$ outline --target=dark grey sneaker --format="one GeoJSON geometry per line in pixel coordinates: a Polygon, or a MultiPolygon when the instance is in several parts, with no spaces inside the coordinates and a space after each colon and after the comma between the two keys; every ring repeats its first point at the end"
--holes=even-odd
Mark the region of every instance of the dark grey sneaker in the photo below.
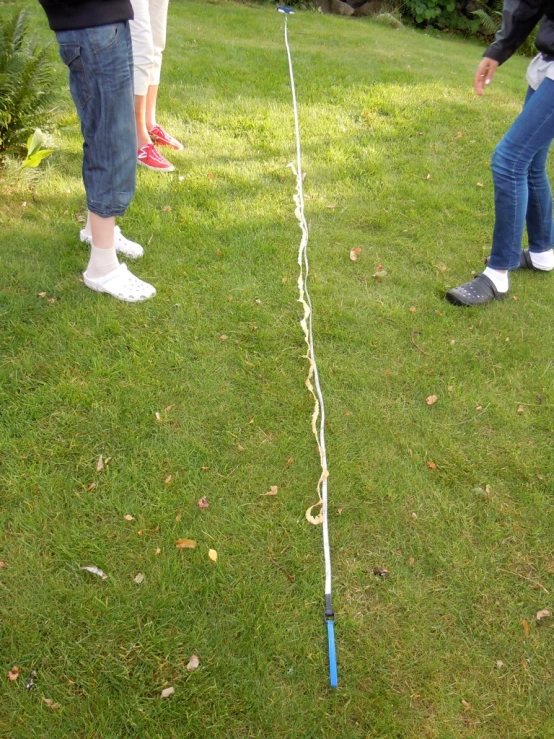
{"type": "Polygon", "coordinates": [[[501,300],[506,297],[507,292],[502,293],[497,290],[494,284],[485,274],[481,273],[470,281],[456,288],[451,289],[446,295],[447,300],[453,304],[459,306],[469,306],[482,305],[495,300],[501,300]]]}

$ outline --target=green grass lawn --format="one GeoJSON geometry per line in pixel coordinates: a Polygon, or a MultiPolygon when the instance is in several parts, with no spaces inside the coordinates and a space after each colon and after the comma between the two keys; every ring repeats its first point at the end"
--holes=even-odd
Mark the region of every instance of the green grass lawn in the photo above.
{"type": "MultiPolygon", "coordinates": [[[[496,143],[521,107],[526,60],[516,57],[500,70],[483,100],[472,95],[471,80],[482,51],[478,44],[367,22],[298,12],[289,23],[301,117],[316,349],[327,406],[330,514],[340,689],[329,691],[324,625],[321,530],[306,523],[303,511],[314,502],[320,463],[310,429],[311,400],[304,386],[306,367],[296,286],[299,233],[293,210],[294,133],[282,19],[274,10],[195,0],[172,2],[160,104],[160,121],[187,144],[184,151],[170,156],[178,171],[168,176],[140,170],[136,197],[121,226],[147,249],[135,272],[158,288],[155,300],[132,306],[89,291],[79,281],[88,257],[77,236],[84,210],[78,121],[68,96],[62,64],[51,138],[55,150],[35,184],[0,175],[0,588],[0,736],[90,739],[213,737],[400,739],[475,737],[554,737],[552,618],[536,623],[535,613],[554,606],[553,415],[553,277],[515,273],[509,300],[478,310],[461,310],[444,302],[445,290],[470,278],[488,252],[493,218],[489,160],[496,143]],[[105,581],[78,568],[94,564],[109,575],[105,581]],[[195,550],[175,549],[180,537],[197,540],[195,550]],[[31,670],[37,671],[35,691],[24,690],[31,670]],[[193,653],[201,662],[194,673],[185,668],[193,653]],[[104,470],[96,472],[98,456],[113,458],[104,470]],[[22,671],[17,682],[6,678],[14,665],[22,671]],[[372,574],[379,566],[391,572],[385,580],[372,574]],[[358,262],[348,258],[355,246],[362,247],[358,262]],[[379,265],[387,272],[380,283],[373,276],[379,265]],[[159,698],[166,687],[176,688],[172,698],[159,698]],[[278,496],[262,496],[275,484],[278,496]]],[[[41,39],[54,43],[38,5],[32,16],[41,39]]]]}

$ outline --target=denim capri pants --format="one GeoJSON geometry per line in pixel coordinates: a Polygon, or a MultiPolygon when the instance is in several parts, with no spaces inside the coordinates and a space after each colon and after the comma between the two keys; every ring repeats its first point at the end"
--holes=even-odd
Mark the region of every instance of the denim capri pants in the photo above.
{"type": "Polygon", "coordinates": [[[120,216],[124,214],[135,192],[137,157],[137,145],[134,109],[132,44],[128,21],[84,29],[56,32],[61,58],[68,68],[70,91],[80,119],[83,138],[83,176],[88,210],[102,217],[120,216]]]}

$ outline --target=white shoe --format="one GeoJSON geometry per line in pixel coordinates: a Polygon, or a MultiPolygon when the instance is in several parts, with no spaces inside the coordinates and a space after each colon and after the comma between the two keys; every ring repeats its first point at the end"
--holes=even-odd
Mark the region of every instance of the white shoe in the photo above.
{"type": "Polygon", "coordinates": [[[85,271],[83,274],[84,284],[91,289],[103,293],[107,293],[120,300],[127,302],[140,302],[156,296],[156,289],[151,285],[139,279],[130,272],[125,264],[120,264],[118,267],[103,277],[97,278],[90,278],[85,271]]]}
{"type": "MultiPolygon", "coordinates": [[[[116,252],[132,259],[136,259],[142,257],[144,253],[144,250],[142,246],[124,237],[119,226],[115,226],[114,233],[114,243],[116,252]]],[[[92,236],[83,230],[80,231],[80,240],[90,245],[92,244],[92,236]]]]}

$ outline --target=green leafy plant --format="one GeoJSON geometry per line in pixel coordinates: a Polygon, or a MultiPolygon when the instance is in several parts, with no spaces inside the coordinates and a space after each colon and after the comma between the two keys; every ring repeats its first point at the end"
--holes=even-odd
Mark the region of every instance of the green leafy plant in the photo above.
{"type": "Polygon", "coordinates": [[[45,120],[52,95],[54,72],[53,66],[48,57],[48,50],[46,46],[39,47],[32,44],[29,39],[28,15],[26,9],[20,9],[6,20],[0,20],[0,156],[7,151],[24,151],[26,141],[37,126],[45,120]]]}
{"type": "Polygon", "coordinates": [[[39,166],[42,160],[48,157],[54,151],[51,149],[43,149],[43,134],[40,129],[36,129],[33,134],[30,135],[27,141],[27,155],[22,165],[24,167],[34,168],[39,166]]]}

